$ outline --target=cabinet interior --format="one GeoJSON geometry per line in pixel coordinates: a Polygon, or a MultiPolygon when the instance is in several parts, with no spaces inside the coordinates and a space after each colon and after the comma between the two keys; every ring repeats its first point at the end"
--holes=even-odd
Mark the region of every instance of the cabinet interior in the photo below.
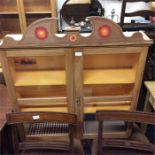
{"type": "Polygon", "coordinates": [[[11,57],[9,58],[10,70],[12,75],[15,88],[16,92],[17,100],[19,101],[19,105],[21,109],[21,111],[34,111],[32,110],[47,111],[49,110],[54,111],[58,111],[67,112],[68,110],[66,98],[67,98],[66,79],[66,57],[63,53],[59,55],[48,56],[28,57],[11,57]],[[46,103],[38,102],[34,104],[30,101],[29,105],[26,101],[26,103],[21,103],[21,101],[25,100],[34,100],[37,99],[45,99],[52,100],[46,103]]]}
{"type": "MultiPolygon", "coordinates": [[[[95,114],[97,110],[114,110],[112,109],[119,110],[130,110],[132,102],[132,95],[136,78],[136,71],[139,60],[139,53],[119,53],[113,54],[115,53],[109,54],[100,53],[96,54],[84,54],[83,63],[84,67],[83,72],[84,96],[84,113],[87,114],[95,114]],[[107,100],[104,99],[107,98],[107,100]]],[[[124,47],[124,51],[126,50],[124,47]]]]}
{"type": "MultiPolygon", "coordinates": [[[[114,24],[112,21],[98,17],[92,17],[89,19],[92,24],[92,33],[88,35],[81,34],[77,32],[67,32],[66,35],[55,35],[55,28],[50,26],[55,23],[55,19],[42,19],[29,26],[26,32],[21,40],[16,41],[20,35],[13,35],[14,39],[10,39],[9,37],[4,38],[0,47],[1,60],[3,71],[14,111],[19,111],[30,112],[34,111],[55,112],[69,112],[77,115],[78,122],[77,133],[81,138],[95,138],[98,127],[95,118],[96,111],[101,110],[117,110],[132,111],[136,110],[141,83],[148,49],[152,42],[143,32],[138,32],[134,34],[130,32],[123,33],[118,25],[114,24]],[[92,117],[92,119],[87,120],[88,117],[92,117]],[[92,126],[94,127],[93,131],[91,130],[92,126]]],[[[35,7],[33,2],[29,0],[18,1],[17,2],[24,2],[23,9],[26,9],[26,22],[23,20],[23,25],[32,21],[38,15],[43,16],[50,15],[49,8],[54,9],[50,4],[56,2],[55,0],[49,1],[46,0],[44,6],[37,6],[43,3],[43,1],[38,0],[38,5],[35,7]],[[37,8],[42,9],[39,14],[37,8]]],[[[116,123],[117,132],[107,129],[106,131],[110,134],[106,137],[120,137],[124,138],[128,137],[132,128],[124,122],[116,123]]],[[[21,3],[18,7],[22,7],[21,3]]],[[[18,16],[15,12],[14,16],[18,16]]]]}

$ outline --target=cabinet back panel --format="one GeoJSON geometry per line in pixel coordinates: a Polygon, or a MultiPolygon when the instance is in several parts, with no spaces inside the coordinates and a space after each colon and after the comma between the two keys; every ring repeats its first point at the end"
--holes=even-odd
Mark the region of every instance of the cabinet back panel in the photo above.
{"type": "Polygon", "coordinates": [[[18,15],[0,15],[0,22],[1,20],[0,25],[0,29],[4,31],[2,31],[0,32],[1,36],[0,37],[3,37],[7,34],[15,34],[20,33],[20,26],[19,22],[18,15]]]}
{"type": "Polygon", "coordinates": [[[131,104],[125,105],[118,105],[120,104],[117,105],[113,106],[115,105],[110,106],[112,105],[106,106],[95,106],[85,107],[84,109],[84,113],[87,114],[94,114],[97,112],[95,111],[102,110],[123,110],[124,112],[124,110],[128,111],[131,110],[131,104]]]}
{"type": "Polygon", "coordinates": [[[122,53],[123,54],[100,54],[84,55],[84,68],[87,69],[97,69],[95,68],[100,69],[119,68],[131,68],[135,66],[138,61],[139,57],[139,56],[138,52],[137,54],[130,53],[126,54],[122,53]]]}
{"type": "Polygon", "coordinates": [[[19,105],[20,110],[25,112],[36,111],[46,111],[61,112],[68,112],[68,107],[67,103],[60,102],[58,103],[59,102],[55,103],[43,104],[44,103],[40,104],[40,103],[28,105],[27,106],[23,105],[19,105]]]}
{"type": "Polygon", "coordinates": [[[40,107],[42,108],[21,108],[20,111],[23,112],[37,112],[35,111],[40,112],[68,112],[68,108],[66,107],[56,108],[58,107],[54,108],[49,108],[51,107],[46,108],[40,107]]]}
{"type": "Polygon", "coordinates": [[[122,84],[119,84],[115,85],[84,85],[84,96],[108,96],[113,95],[111,96],[116,95],[129,95],[131,94],[133,89],[133,85],[132,84],[120,85],[122,84]]]}
{"type": "Polygon", "coordinates": [[[21,98],[33,98],[37,97],[35,98],[42,97],[63,97],[67,96],[66,89],[66,87],[64,86],[33,86],[29,87],[16,87],[16,92],[18,97],[21,98]]]}
{"type": "Polygon", "coordinates": [[[34,22],[35,21],[42,18],[47,18],[51,17],[51,14],[47,14],[49,13],[45,14],[26,14],[26,16],[27,22],[26,20],[27,26],[28,26],[34,22]]]}
{"type": "Polygon", "coordinates": [[[54,57],[50,56],[52,57],[22,57],[24,58],[18,57],[14,58],[15,66],[15,67],[17,71],[24,70],[50,70],[48,69],[55,70],[64,70],[65,68],[65,56],[52,56],[54,57]]]}
{"type": "Polygon", "coordinates": [[[27,11],[31,12],[32,11],[45,11],[50,10],[50,0],[32,0],[34,1],[30,0],[24,0],[25,11],[27,12],[27,11]]]}
{"type": "Polygon", "coordinates": [[[1,12],[6,12],[17,11],[17,5],[16,0],[0,0],[0,12],[3,11],[1,12]]]}

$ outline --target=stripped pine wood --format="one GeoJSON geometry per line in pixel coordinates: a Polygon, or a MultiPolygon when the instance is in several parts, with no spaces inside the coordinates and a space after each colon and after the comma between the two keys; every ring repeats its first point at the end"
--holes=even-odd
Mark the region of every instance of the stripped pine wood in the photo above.
{"type": "MultiPolygon", "coordinates": [[[[148,50],[149,46],[152,44],[152,40],[147,37],[144,32],[122,32],[120,26],[108,19],[97,17],[90,17],[89,19],[93,30],[91,34],[82,34],[78,32],[68,32],[65,34],[55,34],[55,27],[56,19],[52,18],[41,19],[30,25],[23,35],[13,35],[4,38],[0,45],[0,53],[3,70],[10,97],[14,106],[14,111],[20,111],[24,112],[37,111],[69,112],[77,115],[78,125],[76,129],[78,138],[96,138],[96,133],[92,131],[85,133],[84,128],[84,124],[88,124],[87,129],[91,129],[92,124],[87,122],[87,116],[90,114],[94,115],[99,110],[117,110],[132,111],[136,110],[141,83],[148,50]],[[108,34],[105,34],[105,29],[108,34]]],[[[110,137],[119,137],[126,138],[131,135],[132,127],[127,125],[125,129],[117,132],[110,131],[109,134],[104,134],[110,137]]],[[[54,11],[54,6],[56,2],[51,0],[51,5],[41,6],[42,15],[43,14],[51,9],[54,11]]],[[[26,10],[27,14],[33,14],[37,13],[32,3],[25,1],[29,7],[30,4],[32,8],[27,7],[26,10]]],[[[23,0],[19,3],[23,3],[23,0]]]]}
{"type": "Polygon", "coordinates": [[[18,71],[20,72],[16,72],[15,79],[15,86],[33,86],[40,85],[38,86],[43,85],[65,85],[66,81],[65,80],[65,71],[18,71]]]}
{"type": "Polygon", "coordinates": [[[121,84],[125,84],[134,83],[135,81],[135,73],[133,69],[108,69],[106,70],[84,70],[84,84],[118,84],[116,83],[121,84]]]}

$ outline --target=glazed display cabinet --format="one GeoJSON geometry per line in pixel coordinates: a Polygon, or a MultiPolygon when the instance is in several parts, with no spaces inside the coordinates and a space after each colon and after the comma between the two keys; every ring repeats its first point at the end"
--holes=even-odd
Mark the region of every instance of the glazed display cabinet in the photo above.
{"type": "MultiPolygon", "coordinates": [[[[46,18],[35,22],[28,27],[24,35],[11,35],[4,38],[1,43],[0,49],[1,61],[5,78],[14,109],[14,111],[22,111],[26,112],[31,111],[43,111],[66,112],[74,113],[78,115],[79,126],[77,129],[77,134],[83,138],[94,138],[97,133],[97,123],[94,117],[97,110],[115,110],[132,111],[136,110],[138,98],[142,80],[145,63],[147,55],[148,49],[152,42],[143,32],[123,32],[119,26],[110,20],[98,17],[89,18],[93,28],[92,33],[88,34],[81,34],[78,32],[69,32],[65,34],[54,34],[54,26],[55,20],[50,18],[46,18]]],[[[130,135],[131,125],[126,125],[125,122],[120,121],[118,122],[107,122],[105,125],[105,137],[124,138],[130,135]]]]}

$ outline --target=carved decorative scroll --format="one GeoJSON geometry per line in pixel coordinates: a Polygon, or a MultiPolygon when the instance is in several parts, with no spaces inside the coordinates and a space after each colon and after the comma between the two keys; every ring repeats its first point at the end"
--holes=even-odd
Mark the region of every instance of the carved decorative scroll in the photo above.
{"type": "Polygon", "coordinates": [[[41,19],[33,23],[28,27],[21,40],[16,42],[13,38],[9,37],[5,37],[3,41],[3,43],[0,47],[1,48],[19,48],[24,47],[22,48],[33,47],[60,47],[81,46],[81,47],[88,46],[107,46],[111,45],[142,44],[150,44],[152,40],[144,40],[142,33],[138,32],[134,33],[132,36],[128,37],[124,36],[122,30],[119,25],[108,19],[103,18],[99,17],[90,17],[89,19],[92,25],[92,31],[89,35],[85,36],[82,34],[78,32],[67,32],[67,33],[63,35],[54,33],[54,22],[56,22],[56,19],[52,18],[47,18],[41,19]]]}

